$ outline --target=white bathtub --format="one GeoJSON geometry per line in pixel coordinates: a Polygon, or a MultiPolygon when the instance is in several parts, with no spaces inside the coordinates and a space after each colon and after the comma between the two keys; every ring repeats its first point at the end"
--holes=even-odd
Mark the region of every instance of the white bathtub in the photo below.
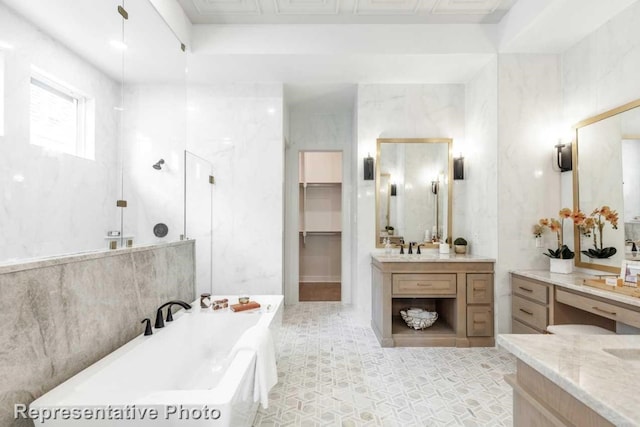
{"type": "MultiPolygon", "coordinates": [[[[231,349],[246,330],[259,322],[268,327],[276,339],[281,322],[283,296],[251,296],[262,305],[261,311],[239,312],[204,310],[199,308],[199,301],[193,303],[191,312],[181,311],[174,316],[174,320],[150,336],[141,335],[36,400],[28,408],[36,425],[55,426],[119,426],[124,425],[141,426],[250,426],[255,416],[258,404],[253,401],[253,394],[246,391],[253,388],[253,367],[255,363],[255,351],[241,350],[231,357],[231,349]]],[[[227,296],[231,302],[237,301],[237,297],[227,296]]]]}

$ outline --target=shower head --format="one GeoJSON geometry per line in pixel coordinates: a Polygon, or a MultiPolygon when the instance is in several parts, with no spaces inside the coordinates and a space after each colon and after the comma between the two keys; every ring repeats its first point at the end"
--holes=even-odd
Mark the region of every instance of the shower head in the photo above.
{"type": "Polygon", "coordinates": [[[161,170],[162,168],[161,164],[162,166],[165,162],[164,159],[160,159],[158,162],[151,166],[157,170],[161,170]]]}

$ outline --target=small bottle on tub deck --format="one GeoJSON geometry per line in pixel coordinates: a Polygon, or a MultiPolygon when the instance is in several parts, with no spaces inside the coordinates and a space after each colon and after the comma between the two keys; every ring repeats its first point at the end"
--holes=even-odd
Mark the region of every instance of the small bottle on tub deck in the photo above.
{"type": "Polygon", "coordinates": [[[211,294],[209,293],[202,293],[200,297],[200,304],[201,308],[209,308],[211,305],[211,294]]]}

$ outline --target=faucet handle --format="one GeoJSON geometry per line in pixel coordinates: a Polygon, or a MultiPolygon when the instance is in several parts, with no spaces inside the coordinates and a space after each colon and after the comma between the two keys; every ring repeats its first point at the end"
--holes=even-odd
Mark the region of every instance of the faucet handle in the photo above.
{"type": "Polygon", "coordinates": [[[146,318],[142,320],[141,323],[146,323],[144,335],[147,336],[152,335],[153,333],[151,326],[151,320],[150,318],[146,318]]]}
{"type": "Polygon", "coordinates": [[[167,314],[166,318],[166,322],[172,322],[173,320],[172,311],[171,309],[172,305],[169,305],[167,314]]]}
{"type": "Polygon", "coordinates": [[[165,326],[164,323],[162,312],[162,307],[160,307],[157,311],[156,315],[155,326],[156,329],[162,328],[165,326]]]}

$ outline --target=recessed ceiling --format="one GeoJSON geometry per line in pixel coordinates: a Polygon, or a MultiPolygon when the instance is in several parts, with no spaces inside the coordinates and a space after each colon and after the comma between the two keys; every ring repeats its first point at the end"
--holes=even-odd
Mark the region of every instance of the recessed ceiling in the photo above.
{"type": "Polygon", "coordinates": [[[397,24],[463,24],[476,23],[491,24],[498,23],[517,0],[177,0],[193,24],[367,24],[374,23],[397,24]]]}

